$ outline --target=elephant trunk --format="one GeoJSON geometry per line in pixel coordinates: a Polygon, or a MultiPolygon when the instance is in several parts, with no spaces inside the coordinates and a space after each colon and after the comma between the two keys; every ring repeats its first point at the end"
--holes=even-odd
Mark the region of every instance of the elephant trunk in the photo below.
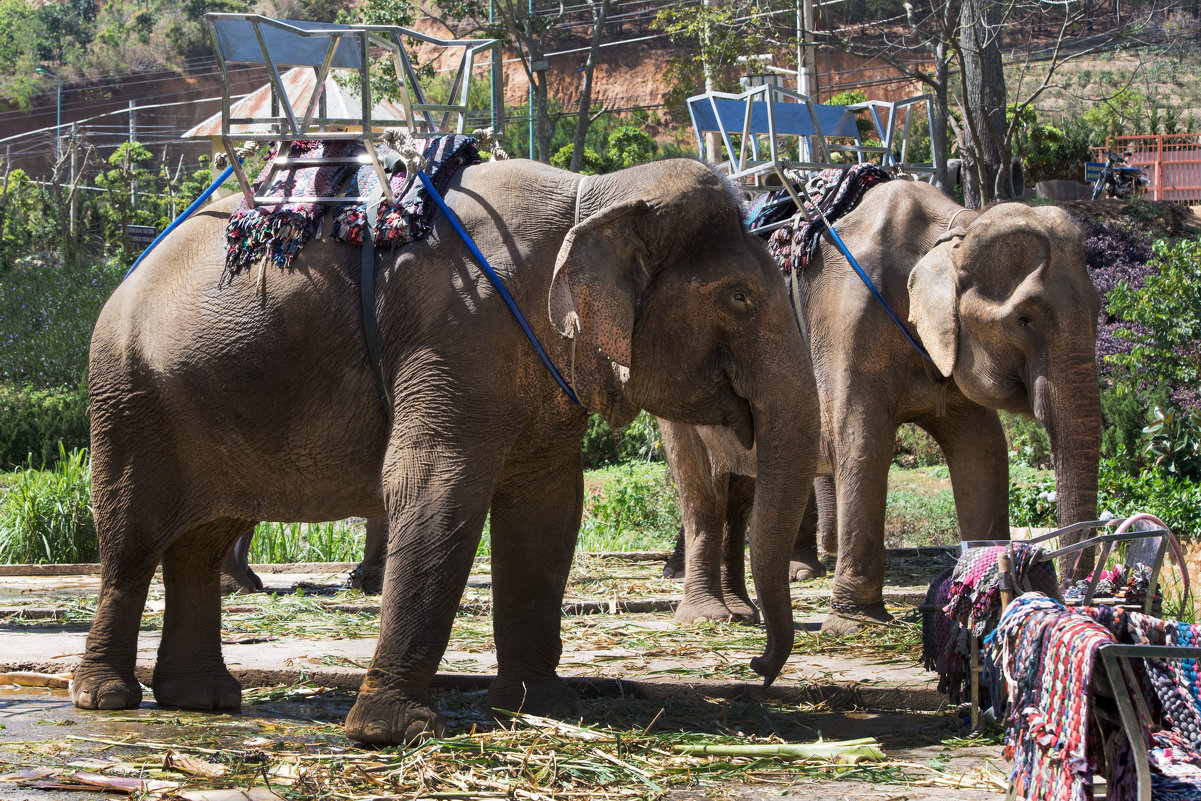
{"type": "Polygon", "coordinates": [[[790,554],[807,504],[816,468],[819,430],[816,394],[811,380],[773,382],[786,397],[761,403],[751,399],[756,447],[756,486],[749,527],[751,570],[767,636],[764,652],[751,661],[752,668],[763,677],[765,687],[777,677],[792,649],[794,637],[789,575],[790,554]]]}
{"type": "MultiPolygon", "coordinates": [[[[1041,376],[1037,379],[1035,414],[1047,429],[1053,454],[1057,499],[1057,522],[1060,527],[1097,518],[1098,468],[1101,433],[1101,415],[1098,378],[1094,359],[1077,357],[1066,361],[1069,366],[1051,372],[1052,378],[1041,376]]],[[[1091,551],[1082,557],[1073,571],[1072,559],[1062,559],[1059,566],[1061,583],[1073,579],[1073,573],[1088,573],[1094,557],[1091,551]]],[[[1064,538],[1060,543],[1061,547],[1078,541],[1089,532],[1080,532],[1064,538]]]]}

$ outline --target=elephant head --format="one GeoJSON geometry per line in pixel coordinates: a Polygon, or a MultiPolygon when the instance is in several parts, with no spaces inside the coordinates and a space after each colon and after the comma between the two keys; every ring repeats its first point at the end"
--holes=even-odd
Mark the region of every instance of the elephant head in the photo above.
{"type": "Polygon", "coordinates": [[[1080,232],[1066,213],[1055,207],[1033,207],[1014,203],[998,205],[973,218],[967,227],[953,230],[917,263],[909,276],[910,318],[941,374],[952,377],[966,397],[984,406],[1033,415],[1046,427],[1053,450],[1060,526],[1095,518],[1101,418],[1095,348],[1100,299],[1087,273],[1080,232]]]}
{"type": "Polygon", "coordinates": [[[700,163],[679,161],[652,170],[645,195],[600,209],[570,231],[559,252],[549,296],[549,315],[561,334],[578,339],[573,381],[583,402],[615,424],[624,424],[640,409],[676,422],[728,426],[745,448],[756,447],[758,476],[750,526],[752,571],[769,638],[763,655],[751,664],[769,682],[775,678],[791,650],[793,630],[787,571],[792,541],[802,516],[817,458],[818,412],[812,368],[780,274],[761,242],[744,230],[737,201],[722,180],[700,163]]]}

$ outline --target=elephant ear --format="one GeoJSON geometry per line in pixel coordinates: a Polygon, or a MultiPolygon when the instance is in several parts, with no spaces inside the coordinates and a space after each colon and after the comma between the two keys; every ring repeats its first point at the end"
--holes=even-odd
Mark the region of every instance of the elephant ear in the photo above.
{"type": "Polygon", "coordinates": [[[649,249],[639,232],[643,227],[640,223],[652,214],[650,205],[644,200],[633,200],[609,207],[581,222],[569,231],[558,253],[548,299],[549,316],[556,329],[567,338],[577,337],[596,348],[609,361],[628,372],[631,362],[632,333],[639,299],[648,282],[649,249]]]}
{"type": "Polygon", "coordinates": [[[957,293],[958,271],[956,265],[956,250],[963,244],[959,237],[946,241],[942,241],[929,251],[914,267],[909,275],[908,286],[910,305],[909,320],[916,328],[919,337],[942,376],[950,377],[954,369],[958,349],[959,329],[957,293]]]}

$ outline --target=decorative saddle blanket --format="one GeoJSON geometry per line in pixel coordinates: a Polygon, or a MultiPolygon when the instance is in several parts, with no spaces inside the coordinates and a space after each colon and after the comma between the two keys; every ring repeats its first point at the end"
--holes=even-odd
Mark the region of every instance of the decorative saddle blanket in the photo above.
{"type": "MultiPolygon", "coordinates": [[[[311,202],[269,204],[251,207],[244,199],[227,224],[226,276],[236,275],[241,269],[269,261],[280,267],[287,268],[304,244],[320,229],[327,204],[311,202]]],[[[265,191],[262,186],[271,168],[266,166],[254,184],[255,193],[273,197],[304,197],[369,196],[378,183],[373,166],[364,164],[351,176],[354,164],[324,164],[312,166],[296,166],[278,171],[265,191]],[[345,191],[339,191],[349,176],[351,180],[345,191]]],[[[373,241],[382,247],[396,247],[423,237],[431,227],[434,205],[426,202],[424,184],[408,177],[402,167],[388,179],[397,203],[390,206],[382,199],[373,241]]],[[[442,193],[460,167],[481,162],[473,137],[448,135],[416,141],[427,163],[425,170],[437,190],[442,193]]],[[[293,141],[288,156],[303,160],[353,156],[365,152],[361,141],[293,141]]],[[[366,203],[347,202],[336,208],[333,238],[361,247],[366,216],[366,203]]]]}
{"type": "Polygon", "coordinates": [[[806,219],[784,189],[762,196],[748,210],[747,218],[750,227],[756,228],[792,217],[791,223],[771,232],[767,240],[768,248],[783,273],[788,276],[803,269],[816,250],[820,235],[826,228],[826,224],[816,212],[819,206],[831,223],[840,219],[857,207],[867,190],[880,183],[891,180],[891,175],[879,166],[864,162],[845,170],[826,169],[818,177],[825,187],[816,201],[816,205],[806,204],[812,221],[806,219]]]}

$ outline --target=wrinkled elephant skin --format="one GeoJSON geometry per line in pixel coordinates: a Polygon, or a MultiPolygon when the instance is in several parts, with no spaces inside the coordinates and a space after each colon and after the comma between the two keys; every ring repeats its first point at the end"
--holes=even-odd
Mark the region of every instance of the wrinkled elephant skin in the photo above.
{"type": "MultiPolygon", "coordinates": [[[[395,251],[376,251],[376,303],[391,410],[381,405],[366,353],[359,295],[360,253],[325,237],[310,241],[287,271],[269,266],[224,278],[225,224],[238,198],[222,200],[193,215],[156,248],[106,303],[93,334],[89,371],[93,498],[102,563],[101,595],[83,659],[73,674],[72,697],[80,708],[134,707],[142,697],[134,672],[140,617],[156,564],[162,563],[166,595],[161,643],[151,685],[157,702],[170,707],[237,709],[240,687],[225,667],[220,648],[220,570],[225,553],[246,530],[261,520],[317,521],[387,516],[388,534],[379,644],[345,729],[351,738],[375,744],[406,743],[445,730],[430,702],[428,685],[444,652],[485,519],[491,513],[493,600],[498,677],[488,698],[492,707],[540,713],[573,710],[575,697],[558,675],[561,603],[580,521],[583,493],[580,443],[590,410],[621,426],[643,409],[672,421],[729,427],[760,452],[752,523],[787,545],[804,509],[792,499],[788,478],[805,472],[814,443],[792,430],[805,377],[792,365],[764,365],[759,342],[775,336],[789,303],[783,281],[762,244],[744,231],[736,198],[723,181],[698,161],[668,160],[590,179],[519,159],[466,167],[449,184],[447,201],[500,275],[551,358],[573,380],[582,408],[558,389],[501,299],[440,214],[429,237],[395,251]]],[[[793,643],[787,576],[773,562],[779,549],[765,546],[751,563],[767,626],[767,645],[751,666],[769,681],[777,675],[793,643]]]]}

